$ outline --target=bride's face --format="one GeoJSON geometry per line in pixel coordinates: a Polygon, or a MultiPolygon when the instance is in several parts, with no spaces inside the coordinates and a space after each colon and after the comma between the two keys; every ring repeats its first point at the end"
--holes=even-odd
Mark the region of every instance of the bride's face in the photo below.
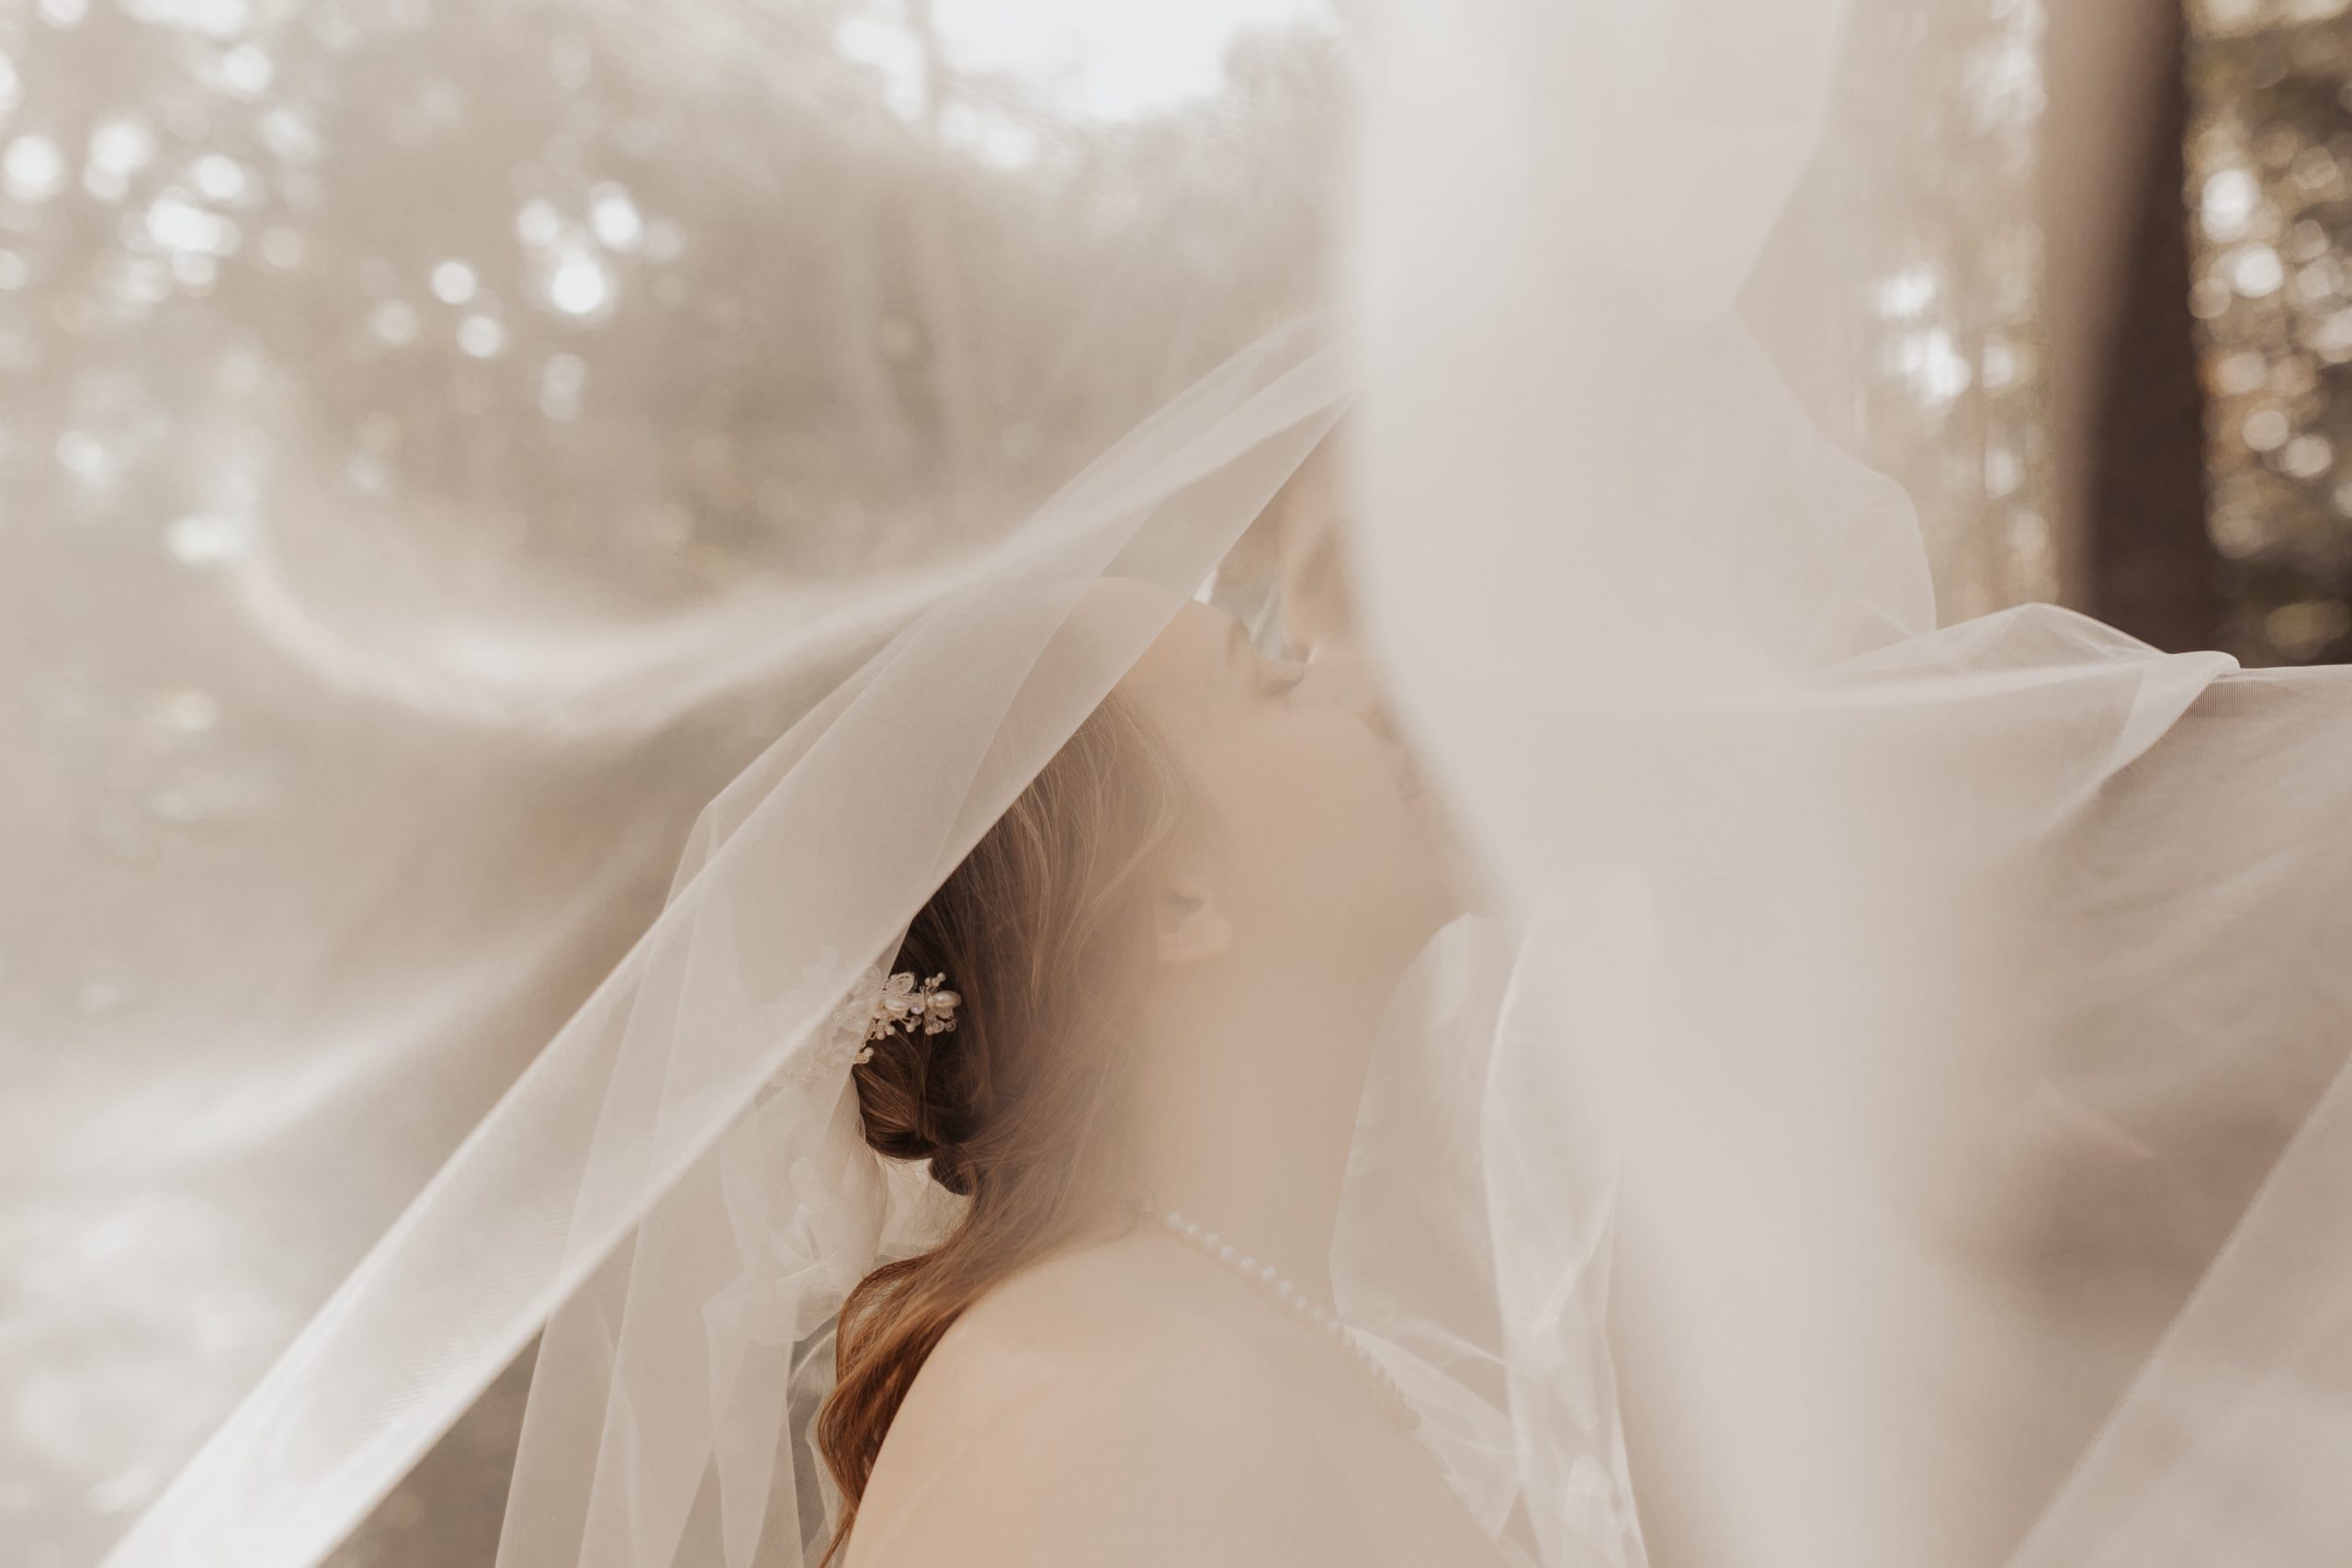
{"type": "Polygon", "coordinates": [[[1436,819],[1359,666],[1273,660],[1259,656],[1234,618],[1196,603],[1187,604],[1125,679],[1120,691],[1163,739],[1205,818],[1196,859],[1202,894],[1229,925],[1233,942],[1335,968],[1393,977],[1457,908],[1436,819]]]}

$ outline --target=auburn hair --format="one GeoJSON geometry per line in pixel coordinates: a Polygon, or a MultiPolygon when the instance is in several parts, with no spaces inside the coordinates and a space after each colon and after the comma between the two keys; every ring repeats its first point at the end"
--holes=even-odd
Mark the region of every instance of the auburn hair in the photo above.
{"type": "Polygon", "coordinates": [[[888,1035],[853,1073],[867,1144],[889,1158],[928,1161],[932,1178],[969,1202],[935,1248],[876,1269],[848,1294],[838,1320],[836,1383],[817,1417],[815,1443],[843,1498],[825,1562],[845,1544],[887,1431],[927,1358],[955,1321],[997,1281],[1075,1238],[1091,1213],[1089,1174],[1125,1060],[1115,1015],[1150,918],[1154,867],[1181,837],[1185,794],[1157,738],[1115,694],[1092,713],[914,917],[892,969],[943,976],[962,998],[952,1032],[888,1035]]]}

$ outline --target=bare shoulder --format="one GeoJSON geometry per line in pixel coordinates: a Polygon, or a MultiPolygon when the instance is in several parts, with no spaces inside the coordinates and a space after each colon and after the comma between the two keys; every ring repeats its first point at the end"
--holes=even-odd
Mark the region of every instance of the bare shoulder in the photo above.
{"type": "Polygon", "coordinates": [[[919,1376],[886,1441],[851,1544],[846,1568],[928,1568],[928,1564],[1166,1564],[1339,1562],[1332,1519],[1344,1491],[1323,1460],[1314,1384],[1298,1377],[1296,1331],[1226,1276],[1145,1235],[1057,1257],[1005,1282],[958,1321],[919,1376]]]}
{"type": "Polygon", "coordinates": [[[1265,1390],[1265,1373],[1288,1361],[1291,1325],[1274,1318],[1235,1280],[1150,1234],[1139,1234],[1045,1259],[991,1290],[951,1328],[920,1378],[909,1409],[924,1419],[950,1426],[997,1419],[1012,1405],[1092,1398],[1107,1386],[1181,1399],[1194,1391],[1224,1397],[1249,1389],[1265,1390]]]}

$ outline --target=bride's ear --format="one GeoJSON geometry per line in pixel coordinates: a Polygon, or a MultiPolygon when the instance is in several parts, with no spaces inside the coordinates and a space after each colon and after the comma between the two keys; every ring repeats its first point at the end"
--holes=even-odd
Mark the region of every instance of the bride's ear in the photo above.
{"type": "Polygon", "coordinates": [[[1191,964],[1218,956],[1232,947],[1233,931],[1206,879],[1189,870],[1169,875],[1159,889],[1154,910],[1154,954],[1159,963],[1173,965],[1191,964]]]}

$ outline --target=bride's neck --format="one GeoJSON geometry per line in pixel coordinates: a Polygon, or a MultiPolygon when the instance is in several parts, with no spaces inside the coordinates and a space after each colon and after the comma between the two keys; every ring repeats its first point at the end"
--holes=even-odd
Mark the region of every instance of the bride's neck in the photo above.
{"type": "Polygon", "coordinates": [[[1160,1211],[1196,1219],[1309,1292],[1329,1294],[1329,1250],[1366,1066],[1385,999],[1385,987],[1318,982],[1311,974],[1257,972],[1236,963],[1215,974],[1187,973],[1154,988],[1139,1025],[1136,1089],[1125,1163],[1136,1194],[1160,1211]]]}

